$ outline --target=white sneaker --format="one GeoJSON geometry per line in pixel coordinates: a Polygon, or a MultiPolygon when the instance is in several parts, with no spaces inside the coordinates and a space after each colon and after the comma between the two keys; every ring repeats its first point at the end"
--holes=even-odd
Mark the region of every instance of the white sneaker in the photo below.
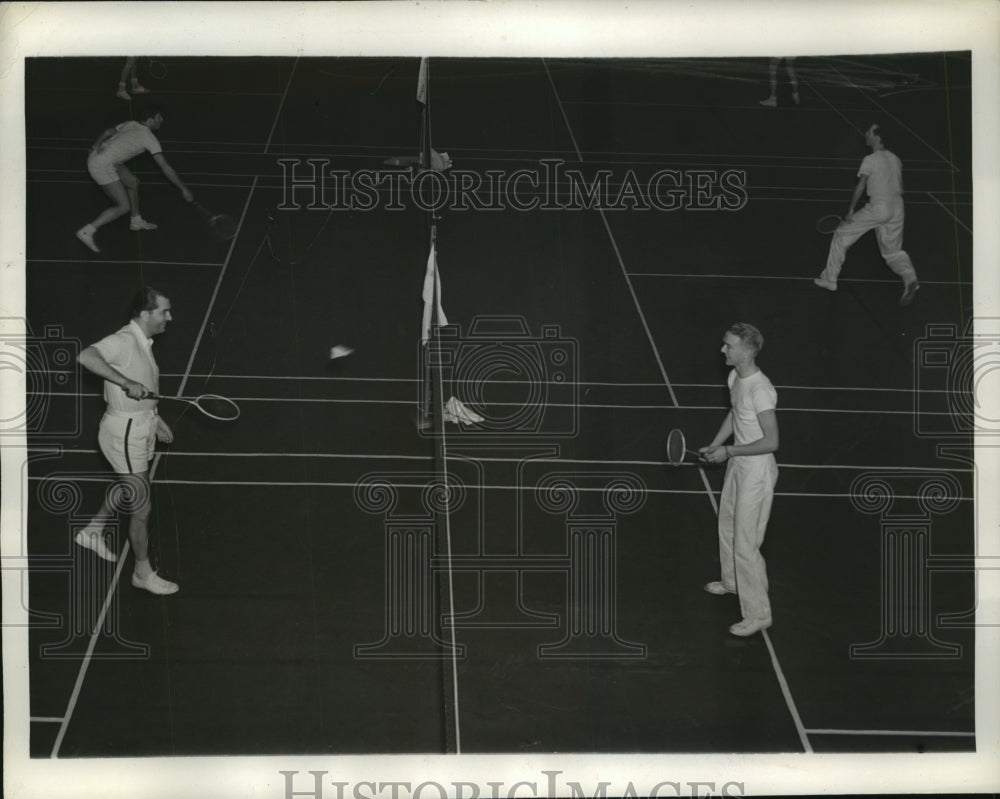
{"type": "Polygon", "coordinates": [[[149,93],[149,90],[142,86],[138,84],[133,84],[131,88],[131,92],[133,95],[140,94],[144,94],[149,93]]]}
{"type": "Polygon", "coordinates": [[[823,278],[815,278],[812,282],[817,286],[833,292],[837,291],[837,283],[827,280],[823,278]]]}
{"type": "Polygon", "coordinates": [[[131,219],[130,224],[130,230],[134,231],[147,230],[154,230],[158,228],[158,225],[148,222],[140,217],[131,219]]]}
{"type": "Polygon", "coordinates": [[[76,544],[92,551],[100,557],[110,562],[117,562],[117,555],[106,546],[101,530],[85,529],[77,533],[74,539],[76,544]]]}
{"type": "Polygon", "coordinates": [[[731,634],[742,637],[747,637],[772,626],[772,618],[770,616],[760,619],[745,619],[733,625],[729,628],[731,634]]]}
{"type": "Polygon", "coordinates": [[[766,107],[772,108],[776,107],[777,103],[776,97],[772,96],[764,100],[760,101],[760,105],[766,107]]]}
{"type": "Polygon", "coordinates": [[[119,98],[126,101],[131,100],[131,96],[125,88],[119,88],[115,96],[119,98]]]}
{"type": "Polygon", "coordinates": [[[84,228],[82,228],[75,233],[76,237],[90,249],[97,254],[100,251],[96,244],[94,237],[94,232],[88,231],[84,228]]]}
{"type": "Polygon", "coordinates": [[[179,590],[179,586],[175,583],[160,578],[155,572],[151,572],[146,578],[141,578],[134,572],[132,576],[132,583],[134,587],[140,588],[159,595],[167,595],[175,593],[179,590]]]}
{"type": "Polygon", "coordinates": [[[724,584],[720,581],[713,581],[704,585],[704,590],[709,593],[715,595],[735,594],[737,591],[726,588],[724,584]]]}

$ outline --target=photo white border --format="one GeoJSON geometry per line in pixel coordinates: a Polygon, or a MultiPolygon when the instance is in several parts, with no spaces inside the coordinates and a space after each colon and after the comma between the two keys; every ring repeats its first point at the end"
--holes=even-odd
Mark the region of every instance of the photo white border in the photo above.
{"type": "MultiPolygon", "coordinates": [[[[391,0],[384,2],[306,3],[14,3],[0,7],[0,168],[3,190],[0,211],[0,318],[24,318],[24,58],[33,56],[126,54],[136,50],[164,55],[567,57],[717,57],[972,51],[973,112],[975,312],[978,318],[1000,316],[1000,65],[1000,5],[992,0],[882,0],[743,0],[607,2],[603,1],[391,0]]],[[[873,755],[756,755],[722,756],[641,755],[365,756],[30,760],[28,752],[27,630],[6,623],[26,620],[19,596],[19,582],[3,572],[4,760],[7,797],[144,797],[270,797],[285,799],[284,779],[278,771],[327,770],[325,798],[336,796],[332,781],[350,782],[344,796],[363,782],[471,782],[487,797],[490,782],[503,782],[502,796],[519,780],[537,783],[539,796],[545,795],[545,771],[560,770],[560,786],[573,779],[591,796],[600,782],[610,782],[607,795],[621,795],[631,781],[638,796],[660,781],[713,783],[716,796],[728,782],[738,784],[744,794],[991,792],[1000,791],[1000,718],[997,687],[1000,628],[977,629],[977,754],[873,755]]],[[[23,447],[4,440],[2,470],[2,551],[18,551],[23,447]]],[[[0,419],[14,417],[25,387],[9,374],[2,376],[0,419]]],[[[980,534],[997,535],[1000,498],[977,497],[980,534]]],[[[995,450],[982,450],[979,486],[1000,485],[995,450]]],[[[1000,615],[995,580],[989,580],[981,600],[992,618],[1000,615]]],[[[1000,552],[993,539],[983,551],[1000,552]]],[[[432,786],[422,795],[437,796],[432,786]]]]}

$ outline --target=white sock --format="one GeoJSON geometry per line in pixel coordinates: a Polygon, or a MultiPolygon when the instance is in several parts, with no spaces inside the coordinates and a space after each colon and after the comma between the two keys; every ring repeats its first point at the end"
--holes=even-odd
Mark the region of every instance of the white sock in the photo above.
{"type": "Polygon", "coordinates": [[[153,573],[148,559],[139,561],[141,560],[136,559],[135,564],[135,573],[141,580],[153,573]]]}

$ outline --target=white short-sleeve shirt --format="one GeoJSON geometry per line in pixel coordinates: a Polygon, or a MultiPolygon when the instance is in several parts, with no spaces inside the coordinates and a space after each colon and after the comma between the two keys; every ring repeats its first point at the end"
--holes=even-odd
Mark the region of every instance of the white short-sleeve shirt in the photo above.
{"type": "Polygon", "coordinates": [[[735,368],[729,373],[728,382],[732,407],[732,413],[735,445],[742,445],[757,441],[763,437],[763,431],[759,423],[758,414],[768,410],[775,410],[777,406],[777,393],[770,381],[761,370],[745,378],[740,378],[735,368]]]}
{"type": "Polygon", "coordinates": [[[887,199],[901,196],[903,191],[902,184],[902,165],[900,159],[890,151],[884,149],[875,151],[864,158],[859,168],[858,177],[867,176],[867,194],[873,200],[887,199]]]}
{"type": "MultiPolygon", "coordinates": [[[[93,345],[107,362],[130,380],[140,383],[155,393],[159,393],[158,377],[159,371],[152,352],[153,341],[147,337],[137,323],[133,319],[129,324],[112,334],[100,340],[93,345]]],[[[156,409],[157,401],[148,399],[140,400],[132,400],[121,387],[106,380],[104,386],[104,396],[109,410],[126,411],[131,412],[156,409]]]]}
{"type": "Polygon", "coordinates": [[[121,164],[137,156],[146,151],[153,155],[161,153],[162,147],[155,135],[147,126],[135,121],[127,121],[115,127],[115,133],[93,154],[97,157],[114,164],[121,164]]]}

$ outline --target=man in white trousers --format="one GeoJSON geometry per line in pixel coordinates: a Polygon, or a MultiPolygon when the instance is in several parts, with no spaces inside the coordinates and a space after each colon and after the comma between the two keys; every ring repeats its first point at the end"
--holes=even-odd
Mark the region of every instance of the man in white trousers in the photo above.
{"type": "Polygon", "coordinates": [[[902,166],[900,159],[886,148],[885,135],[879,124],[873,124],[865,133],[865,143],[873,152],[864,158],[859,168],[858,177],[845,218],[833,234],[825,269],[813,283],[829,291],[837,291],[837,281],[849,247],[868,231],[875,229],[880,253],[891,270],[903,280],[903,291],[898,304],[904,307],[910,305],[919,286],[918,279],[909,255],[902,249],[904,218],[902,166]],[[858,212],[854,210],[858,202],[866,192],[869,200],[858,212]]]}
{"type": "Polygon", "coordinates": [[[735,323],[724,334],[722,352],[728,365],[733,367],[728,377],[732,410],[727,414],[711,444],[698,450],[707,462],[715,463],[728,462],[719,508],[718,526],[721,578],[705,585],[705,590],[716,595],[737,593],[743,618],[729,628],[734,635],[745,637],[771,627],[772,619],[765,562],[760,551],[770,513],[778,472],[774,454],[780,444],[776,414],[777,394],[771,382],[755,363],[763,344],[763,337],[757,328],[747,323],[735,323]],[[734,444],[725,444],[732,435],[734,444]]]}

